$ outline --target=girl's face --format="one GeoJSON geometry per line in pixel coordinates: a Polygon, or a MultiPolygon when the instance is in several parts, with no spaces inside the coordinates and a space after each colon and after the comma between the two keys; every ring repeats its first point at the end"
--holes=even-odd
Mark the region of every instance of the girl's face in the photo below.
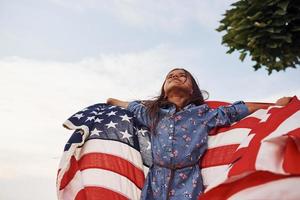
{"type": "Polygon", "coordinates": [[[177,70],[173,70],[167,74],[164,85],[164,91],[167,96],[171,91],[176,92],[176,91],[185,92],[191,95],[193,91],[192,90],[193,86],[191,78],[185,71],[180,69],[175,69],[177,70]]]}

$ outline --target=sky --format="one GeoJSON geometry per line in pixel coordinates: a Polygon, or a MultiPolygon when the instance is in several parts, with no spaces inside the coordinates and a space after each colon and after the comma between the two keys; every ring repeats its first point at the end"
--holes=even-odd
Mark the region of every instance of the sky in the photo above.
{"type": "Polygon", "coordinates": [[[239,53],[226,54],[227,48],[221,44],[223,34],[215,31],[223,14],[234,0],[191,0],[187,1],[173,0],[150,0],[146,1],[130,0],[0,0],[0,113],[1,129],[0,136],[2,141],[0,159],[0,199],[11,200],[21,199],[26,200],[51,200],[56,199],[55,179],[63,147],[72,133],[62,127],[62,123],[70,116],[81,109],[93,104],[105,102],[107,98],[112,97],[128,101],[152,98],[158,94],[166,73],[175,67],[183,67],[192,73],[199,83],[200,88],[209,92],[209,100],[218,100],[231,102],[239,100],[265,102],[274,102],[282,96],[300,96],[300,68],[288,69],[284,72],[274,72],[270,76],[265,69],[254,71],[249,57],[243,63],[238,59],[239,53]]]}

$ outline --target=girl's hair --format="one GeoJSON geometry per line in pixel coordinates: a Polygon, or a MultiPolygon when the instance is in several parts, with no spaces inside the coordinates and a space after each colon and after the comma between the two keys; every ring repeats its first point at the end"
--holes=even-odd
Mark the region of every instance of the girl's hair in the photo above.
{"type": "MultiPolygon", "coordinates": [[[[150,128],[153,133],[155,133],[155,127],[156,127],[159,120],[159,111],[161,107],[168,106],[172,104],[167,100],[164,89],[165,80],[163,84],[163,86],[162,84],[160,95],[156,97],[152,100],[145,101],[145,105],[149,114],[152,124],[150,128]]],[[[193,92],[187,104],[192,103],[198,106],[204,104],[204,98],[202,92],[206,94],[208,97],[208,93],[205,91],[201,91],[196,81],[190,72],[182,68],[173,68],[169,73],[175,70],[183,70],[187,76],[191,78],[192,84],[192,90],[193,92]]]]}

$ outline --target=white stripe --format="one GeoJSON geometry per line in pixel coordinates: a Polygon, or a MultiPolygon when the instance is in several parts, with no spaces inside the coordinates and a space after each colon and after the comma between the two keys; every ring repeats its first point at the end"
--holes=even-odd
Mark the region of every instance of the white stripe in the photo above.
{"type": "Polygon", "coordinates": [[[203,180],[203,184],[206,186],[210,186],[212,184],[217,180],[215,179],[219,179],[219,177],[223,177],[224,175],[224,173],[227,177],[229,165],[219,165],[221,166],[216,166],[204,168],[201,169],[201,172],[203,180]]]}
{"type": "Polygon", "coordinates": [[[128,145],[124,144],[120,142],[111,140],[107,140],[91,139],[86,142],[83,147],[81,151],[81,157],[89,153],[105,153],[113,155],[124,159],[133,164],[133,165],[141,170],[143,170],[143,165],[141,155],[138,151],[128,145]]]}
{"type": "Polygon", "coordinates": [[[74,200],[77,194],[80,190],[84,188],[82,181],[82,179],[81,172],[78,171],[73,178],[69,183],[63,190],[59,190],[58,193],[58,199],[61,200],[74,200]]]}
{"type": "Polygon", "coordinates": [[[89,186],[100,187],[108,189],[120,194],[128,198],[129,199],[138,200],[142,191],[133,183],[125,177],[111,171],[99,169],[87,169],[80,172],[77,172],[75,176],[72,180],[64,189],[59,192],[60,199],[65,200],[71,200],[75,199],[77,193],[82,189],[89,186]]]}
{"type": "Polygon", "coordinates": [[[131,163],[136,167],[144,172],[144,174],[145,178],[149,170],[149,168],[145,166],[143,166],[142,159],[140,153],[133,148],[120,142],[108,140],[102,140],[92,139],[94,140],[89,140],[84,144],[83,148],[77,148],[78,144],[74,145],[73,144],[69,150],[70,151],[65,151],[62,157],[59,167],[61,170],[58,175],[57,182],[57,193],[59,194],[58,188],[60,187],[60,183],[64,174],[68,169],[70,166],[70,159],[73,154],[77,160],[84,155],[88,153],[93,153],[97,152],[101,153],[105,153],[120,157],[126,160],[131,163]]]}
{"type": "Polygon", "coordinates": [[[144,173],[145,177],[146,177],[149,171],[149,168],[145,166],[144,167],[143,169],[144,173]]]}
{"type": "Polygon", "coordinates": [[[109,189],[113,191],[115,191],[125,196],[129,199],[139,199],[141,192],[141,191],[135,184],[125,177],[111,171],[100,169],[89,169],[81,171],[83,179],[84,185],[85,186],[97,186],[109,189]]]}
{"type": "Polygon", "coordinates": [[[243,178],[246,176],[247,176],[252,173],[254,172],[245,172],[238,175],[233,176],[229,177],[227,177],[228,174],[232,166],[230,167],[229,167],[227,171],[219,177],[209,185],[207,187],[204,192],[206,192],[220,185],[220,184],[224,184],[233,182],[243,178]]]}
{"type": "Polygon", "coordinates": [[[273,139],[273,142],[268,142],[266,141],[262,143],[258,151],[258,152],[255,164],[255,169],[258,170],[265,170],[270,171],[275,173],[286,174],[286,173],[283,168],[284,152],[284,148],[286,144],[287,137],[281,137],[276,140],[273,139]]]}
{"type": "Polygon", "coordinates": [[[286,174],[286,173],[283,168],[284,154],[284,149],[286,145],[287,136],[283,136],[293,130],[299,128],[299,125],[300,111],[298,111],[291,116],[283,122],[282,122],[278,128],[269,135],[262,140],[260,149],[259,149],[256,160],[255,165],[256,169],[259,170],[267,170],[273,172],[282,174],[286,174]]]}
{"type": "Polygon", "coordinates": [[[300,195],[299,184],[300,186],[300,177],[290,177],[292,178],[287,178],[279,180],[274,181],[253,187],[248,188],[241,191],[235,194],[228,199],[233,200],[248,199],[255,200],[263,200],[261,199],[268,200],[280,199],[289,200],[295,200],[299,199],[300,195]]]}
{"type": "Polygon", "coordinates": [[[250,115],[247,116],[247,118],[250,117],[252,117],[260,119],[260,122],[264,122],[269,118],[270,114],[268,114],[269,110],[275,107],[281,107],[279,106],[271,106],[266,109],[260,109],[254,112],[250,115]]]}
{"type": "Polygon", "coordinates": [[[64,152],[62,156],[59,164],[59,168],[60,170],[57,176],[57,186],[56,186],[58,197],[59,195],[59,190],[62,178],[65,173],[70,167],[70,161],[72,156],[74,156],[77,161],[80,154],[81,148],[79,148],[77,147],[84,143],[84,140],[87,136],[88,135],[87,132],[83,131],[82,140],[82,142],[80,143],[75,143],[70,146],[68,151],[64,151],[64,152]]]}
{"type": "Polygon", "coordinates": [[[236,150],[237,151],[239,149],[243,148],[248,147],[250,142],[251,142],[252,138],[256,135],[253,133],[249,135],[248,135],[239,146],[236,150]]]}
{"type": "Polygon", "coordinates": [[[251,129],[247,128],[236,128],[228,131],[223,132],[213,136],[209,136],[208,139],[208,149],[213,148],[228,145],[236,144],[240,144],[248,135],[250,133],[251,129]]]}
{"type": "Polygon", "coordinates": [[[300,111],[297,111],[283,122],[277,127],[278,128],[262,140],[264,141],[280,136],[300,127],[300,111]]]}

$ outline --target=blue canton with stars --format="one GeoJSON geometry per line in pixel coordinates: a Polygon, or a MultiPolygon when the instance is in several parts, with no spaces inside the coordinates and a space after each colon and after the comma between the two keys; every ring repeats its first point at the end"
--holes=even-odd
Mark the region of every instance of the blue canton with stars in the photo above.
{"type": "MultiPolygon", "coordinates": [[[[74,132],[65,146],[65,151],[67,151],[73,143],[82,143],[82,131],[79,127],[84,126],[88,127],[89,134],[85,141],[94,139],[111,140],[121,142],[130,146],[140,152],[142,156],[144,165],[150,167],[152,162],[151,155],[150,134],[147,128],[141,124],[136,120],[131,112],[127,110],[120,107],[107,105],[108,104],[95,104],[84,109],[76,113],[70,117],[67,121],[73,123],[71,124],[78,128],[74,132]]],[[[68,122],[63,125],[67,127],[68,122]]]]}

